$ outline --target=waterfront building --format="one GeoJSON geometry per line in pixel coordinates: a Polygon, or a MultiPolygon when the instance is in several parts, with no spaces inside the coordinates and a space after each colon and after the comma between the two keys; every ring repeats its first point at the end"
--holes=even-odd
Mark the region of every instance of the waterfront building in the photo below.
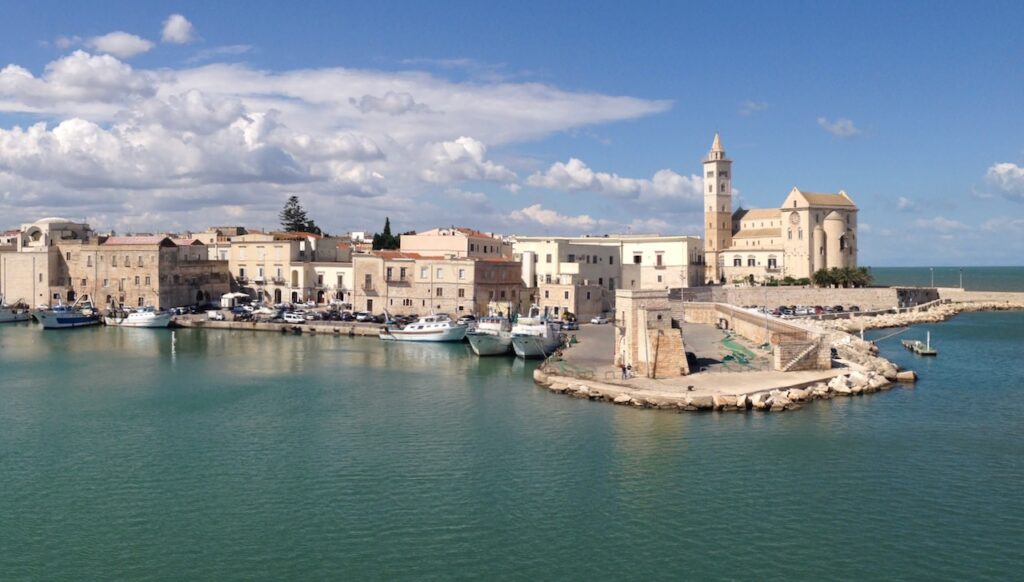
{"type": "Polygon", "coordinates": [[[137,236],[123,237],[98,235],[86,224],[59,218],[46,218],[20,227],[15,247],[0,254],[0,291],[12,300],[22,300],[33,305],[51,305],[63,302],[70,303],[79,298],[90,300],[100,308],[120,304],[136,306],[151,305],[159,309],[219,300],[220,295],[230,290],[226,262],[208,261],[205,246],[193,240],[184,251],[167,236],[137,236]]]}
{"type": "Polygon", "coordinates": [[[521,263],[510,258],[494,257],[487,258],[428,255],[399,251],[375,251],[368,254],[354,255],[353,261],[356,284],[352,308],[378,313],[385,310],[393,314],[406,314],[447,313],[453,316],[467,314],[484,315],[493,311],[521,311],[526,294],[521,279],[521,263]]]}
{"type": "Polygon", "coordinates": [[[249,228],[238,226],[212,226],[205,231],[190,235],[200,240],[206,246],[209,260],[229,261],[230,246],[232,239],[249,233],[249,228]]]}
{"type": "Polygon", "coordinates": [[[516,236],[513,247],[515,257],[523,262],[523,283],[531,289],[532,301],[556,316],[568,311],[583,319],[614,310],[616,289],[663,290],[704,284],[704,268],[701,238],[692,236],[628,235],[605,235],[576,237],[516,236]]]}
{"type": "Polygon", "coordinates": [[[347,237],[328,237],[304,232],[277,232],[240,235],[232,238],[229,256],[229,268],[237,286],[257,300],[274,303],[314,301],[321,304],[333,301],[349,302],[352,289],[352,244],[347,237]]]}
{"type": "Polygon", "coordinates": [[[0,232],[0,248],[7,247],[15,247],[17,244],[17,239],[20,232],[17,228],[0,232]]]}
{"type": "Polygon", "coordinates": [[[742,209],[732,210],[732,161],[727,158],[720,136],[716,133],[710,152],[704,161],[705,254],[707,265],[706,277],[709,283],[718,283],[811,277],[816,270],[857,266],[857,207],[847,192],[829,193],[806,192],[794,187],[778,208],[742,209]]]}
{"type": "Polygon", "coordinates": [[[497,258],[512,256],[512,247],[509,243],[494,235],[463,227],[450,227],[448,228],[437,228],[415,234],[405,234],[400,237],[401,250],[405,252],[432,255],[462,257],[497,258]]]}

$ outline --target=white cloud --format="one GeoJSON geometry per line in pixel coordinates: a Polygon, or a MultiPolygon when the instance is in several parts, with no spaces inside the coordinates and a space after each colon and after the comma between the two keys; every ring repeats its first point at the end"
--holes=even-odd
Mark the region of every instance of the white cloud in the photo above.
{"type": "Polygon", "coordinates": [[[0,101],[4,98],[10,99],[13,105],[11,109],[25,111],[59,111],[68,108],[77,112],[87,110],[94,113],[101,110],[111,113],[121,108],[104,107],[111,103],[122,102],[152,95],[157,91],[157,75],[134,71],[132,67],[109,55],[94,55],[78,50],[71,54],[48,64],[42,77],[36,77],[29,71],[17,65],[11,64],[0,70],[0,101]]]}
{"type": "Polygon", "coordinates": [[[1013,163],[997,163],[990,167],[987,172],[985,178],[987,182],[1000,190],[1007,199],[1018,202],[1024,202],[1024,168],[1013,163]]]}
{"type": "Polygon", "coordinates": [[[425,149],[426,166],[421,172],[421,178],[428,182],[442,184],[463,180],[509,182],[517,179],[514,172],[485,158],[487,149],[483,143],[470,137],[463,136],[455,140],[431,144],[425,149]]]}
{"type": "Polygon", "coordinates": [[[766,110],[768,108],[768,104],[763,101],[757,101],[748,99],[741,104],[738,113],[743,116],[748,116],[758,112],[766,110]]]}
{"type": "Polygon", "coordinates": [[[162,31],[162,41],[166,43],[179,44],[186,44],[194,40],[194,32],[192,23],[186,19],[183,15],[177,14],[172,14],[165,20],[162,31]]]}
{"type": "Polygon", "coordinates": [[[618,197],[631,198],[642,197],[646,199],[666,198],[693,202],[702,199],[702,181],[698,175],[684,176],[668,169],[658,170],[651,179],[625,178],[613,173],[595,172],[582,161],[572,157],[568,162],[556,162],[544,172],[536,172],[527,179],[527,183],[532,186],[564,191],[585,191],[605,194],[618,197]]]}
{"type": "Polygon", "coordinates": [[[59,36],[54,40],[54,45],[59,49],[64,50],[77,45],[81,43],[83,39],[78,36],[59,36]]]}
{"type": "Polygon", "coordinates": [[[193,56],[187,59],[187,62],[191,64],[227,57],[237,56],[249,53],[253,50],[253,46],[245,44],[238,44],[234,45],[228,45],[210,48],[197,51],[193,56]]]}
{"type": "Polygon", "coordinates": [[[397,93],[389,91],[381,97],[377,97],[370,95],[363,95],[360,99],[350,98],[349,102],[364,114],[375,112],[385,113],[391,115],[400,115],[409,112],[425,112],[430,110],[427,106],[416,102],[412,95],[408,93],[397,93]]]}
{"type": "Polygon", "coordinates": [[[101,53],[109,54],[122,59],[132,57],[147,52],[155,45],[151,42],[136,35],[121,31],[116,31],[105,35],[91,38],[85,41],[85,45],[101,53]]]}
{"type": "Polygon", "coordinates": [[[943,234],[948,234],[970,230],[968,226],[961,222],[940,216],[928,219],[921,218],[915,221],[915,226],[921,229],[934,231],[943,234]]]}
{"type": "Polygon", "coordinates": [[[830,122],[826,117],[817,117],[817,123],[822,129],[836,137],[843,138],[849,138],[854,137],[862,133],[860,129],[855,126],[852,120],[842,118],[838,118],[834,121],[830,122]]]}
{"type": "Polygon", "coordinates": [[[544,208],[540,203],[511,212],[510,217],[513,221],[531,223],[547,227],[558,227],[563,229],[582,230],[588,231],[611,223],[609,221],[593,218],[586,214],[575,216],[562,215],[553,210],[544,208]]]}
{"type": "Polygon", "coordinates": [[[899,197],[897,203],[897,210],[901,211],[905,211],[910,210],[915,208],[916,206],[915,202],[905,197],[899,197]]]}

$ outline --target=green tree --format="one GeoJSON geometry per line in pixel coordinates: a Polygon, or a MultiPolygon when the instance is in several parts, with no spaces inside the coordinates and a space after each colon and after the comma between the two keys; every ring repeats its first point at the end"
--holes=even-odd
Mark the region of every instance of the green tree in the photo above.
{"type": "Polygon", "coordinates": [[[321,234],[321,230],[307,215],[299,200],[298,196],[292,195],[288,199],[279,215],[280,222],[283,229],[287,232],[307,232],[315,234],[321,234]]]}
{"type": "Polygon", "coordinates": [[[372,242],[372,246],[373,250],[395,250],[400,248],[400,238],[393,235],[391,231],[391,227],[389,217],[386,217],[385,224],[382,232],[374,234],[372,242]]]}
{"type": "Polygon", "coordinates": [[[834,279],[829,271],[823,268],[815,272],[812,277],[812,280],[815,286],[820,287],[830,287],[835,283],[834,279]]]}

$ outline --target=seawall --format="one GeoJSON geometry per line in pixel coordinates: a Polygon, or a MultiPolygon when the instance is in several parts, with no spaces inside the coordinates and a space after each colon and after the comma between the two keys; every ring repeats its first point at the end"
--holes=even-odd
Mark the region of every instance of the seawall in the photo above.
{"type": "Polygon", "coordinates": [[[204,317],[178,317],[174,319],[174,325],[185,328],[271,332],[282,333],[303,333],[377,337],[380,324],[352,322],[328,322],[318,321],[301,324],[236,321],[219,321],[209,320],[204,317]]]}

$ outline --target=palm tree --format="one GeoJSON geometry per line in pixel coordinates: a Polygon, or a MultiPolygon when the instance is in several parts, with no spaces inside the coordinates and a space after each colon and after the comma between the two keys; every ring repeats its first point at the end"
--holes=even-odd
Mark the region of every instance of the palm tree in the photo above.
{"type": "Polygon", "coordinates": [[[812,280],[815,286],[820,287],[828,287],[834,284],[834,280],[829,271],[823,268],[815,272],[812,277],[812,280]]]}

